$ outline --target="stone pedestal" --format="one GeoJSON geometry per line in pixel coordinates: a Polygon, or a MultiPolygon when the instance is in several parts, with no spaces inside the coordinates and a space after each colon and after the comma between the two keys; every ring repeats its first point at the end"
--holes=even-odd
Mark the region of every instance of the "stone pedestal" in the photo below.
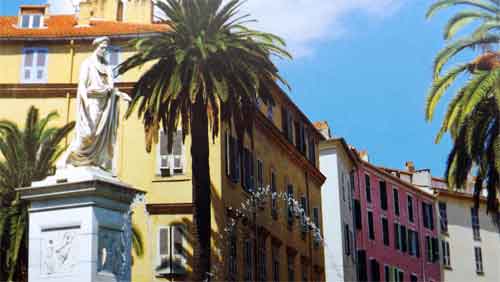
{"type": "Polygon", "coordinates": [[[40,182],[34,182],[31,187],[18,189],[22,199],[30,202],[29,217],[29,282],[49,281],[53,282],[130,281],[131,253],[131,241],[130,206],[137,194],[142,192],[116,180],[98,169],[88,168],[75,168],[60,172],[40,182]]]}

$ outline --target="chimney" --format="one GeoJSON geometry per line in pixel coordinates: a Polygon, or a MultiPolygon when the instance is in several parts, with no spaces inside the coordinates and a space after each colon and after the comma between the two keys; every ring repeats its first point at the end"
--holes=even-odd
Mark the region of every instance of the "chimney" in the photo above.
{"type": "Polygon", "coordinates": [[[413,172],[411,173],[415,172],[415,167],[413,161],[407,161],[405,164],[405,166],[408,172],[413,172]]]}
{"type": "Polygon", "coordinates": [[[330,128],[327,122],[328,121],[320,121],[318,122],[314,122],[314,126],[325,138],[326,140],[331,139],[332,136],[331,135],[330,128]]]}
{"type": "Polygon", "coordinates": [[[81,26],[86,26],[90,25],[90,21],[95,15],[95,9],[94,11],[95,6],[89,0],[85,0],[81,2],[80,2],[79,6],[78,21],[78,25],[81,26]]]}
{"type": "Polygon", "coordinates": [[[364,161],[369,162],[369,155],[367,150],[362,150],[361,152],[360,150],[358,154],[360,158],[364,161]]]}

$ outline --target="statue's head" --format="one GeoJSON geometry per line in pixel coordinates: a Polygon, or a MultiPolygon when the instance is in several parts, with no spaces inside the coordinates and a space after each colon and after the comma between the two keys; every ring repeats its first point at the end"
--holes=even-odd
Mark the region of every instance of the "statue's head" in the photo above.
{"type": "Polygon", "coordinates": [[[95,41],[91,42],[95,49],[95,54],[96,54],[98,58],[102,59],[106,56],[108,48],[110,44],[110,40],[109,37],[103,36],[105,37],[99,37],[93,40],[95,41]]]}

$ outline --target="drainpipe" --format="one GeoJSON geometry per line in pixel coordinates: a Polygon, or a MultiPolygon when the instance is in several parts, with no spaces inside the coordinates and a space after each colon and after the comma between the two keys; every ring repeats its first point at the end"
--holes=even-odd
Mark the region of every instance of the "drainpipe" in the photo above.
{"type": "MultiPolygon", "coordinates": [[[[73,81],[73,74],[74,60],[75,52],[74,39],[70,40],[70,62],[69,81],[70,85],[73,81]]],[[[70,123],[69,122],[70,106],[70,91],[66,92],[66,124],[70,123]]],[[[68,144],[68,138],[66,135],[65,140],[65,146],[69,145],[68,144]]]]}

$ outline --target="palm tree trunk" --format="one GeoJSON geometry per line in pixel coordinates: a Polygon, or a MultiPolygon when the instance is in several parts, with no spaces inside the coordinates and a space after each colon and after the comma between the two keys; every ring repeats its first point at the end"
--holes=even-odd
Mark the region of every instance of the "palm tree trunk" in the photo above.
{"type": "Polygon", "coordinates": [[[192,106],[190,122],[191,131],[192,181],[192,194],[194,206],[193,217],[194,229],[194,237],[195,241],[194,245],[193,276],[193,281],[201,281],[210,278],[206,275],[210,272],[210,258],[211,220],[210,197],[209,149],[208,121],[206,108],[201,97],[203,95],[198,95],[197,102],[192,106]]]}

